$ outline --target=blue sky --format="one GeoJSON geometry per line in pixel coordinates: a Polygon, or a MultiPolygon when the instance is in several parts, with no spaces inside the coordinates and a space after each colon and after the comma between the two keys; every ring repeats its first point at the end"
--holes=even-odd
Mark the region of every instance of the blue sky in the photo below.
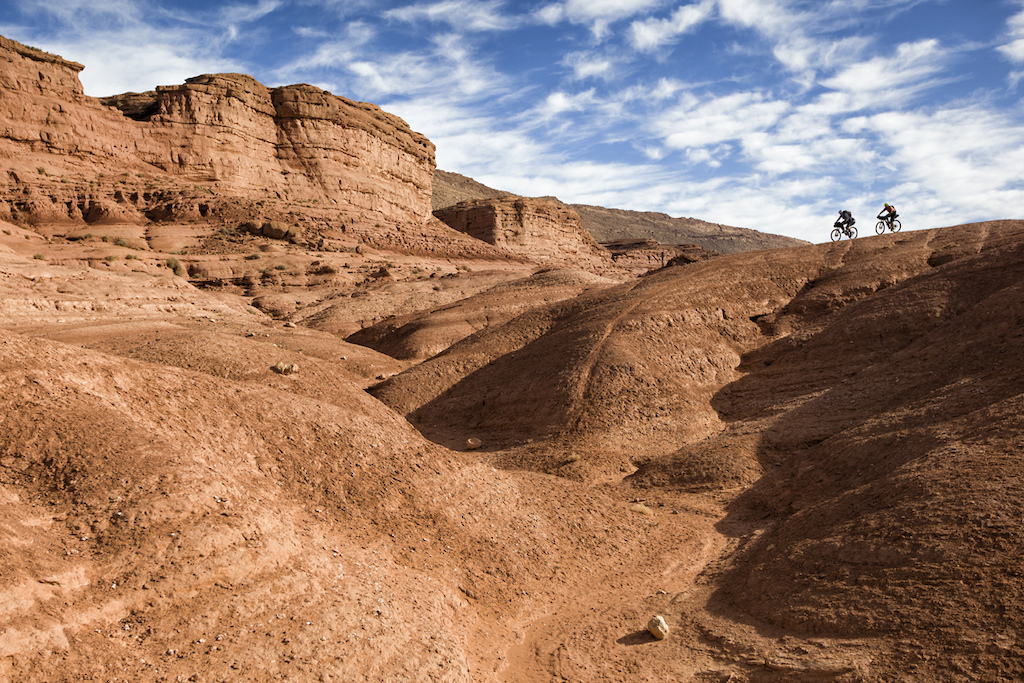
{"type": "Polygon", "coordinates": [[[201,73],[243,72],[270,86],[308,82],[345,97],[375,103],[400,116],[437,145],[437,165],[500,189],[530,196],[553,195],[565,201],[694,217],[823,242],[839,209],[850,208],[868,233],[884,201],[897,205],[906,229],[938,227],[980,220],[1024,217],[1024,0],[438,0],[431,2],[367,0],[263,0],[235,3],[204,0],[0,0],[0,34],[87,65],[81,76],[87,94],[100,96],[176,84],[201,73]]]}

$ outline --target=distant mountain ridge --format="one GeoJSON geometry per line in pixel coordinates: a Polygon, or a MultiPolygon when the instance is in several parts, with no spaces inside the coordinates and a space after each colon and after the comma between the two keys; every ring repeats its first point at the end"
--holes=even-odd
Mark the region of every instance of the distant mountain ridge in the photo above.
{"type": "MultiPolygon", "coordinates": [[[[654,240],[663,245],[694,244],[712,252],[729,253],[806,245],[806,241],[745,228],[724,225],[695,218],[674,218],[663,213],[634,211],[579,204],[567,204],[580,215],[582,227],[590,233],[596,241],[606,244],[623,240],[654,240]]],[[[432,206],[435,212],[464,201],[482,199],[494,199],[516,196],[512,193],[492,188],[461,174],[436,169],[433,177],[432,206]]]]}

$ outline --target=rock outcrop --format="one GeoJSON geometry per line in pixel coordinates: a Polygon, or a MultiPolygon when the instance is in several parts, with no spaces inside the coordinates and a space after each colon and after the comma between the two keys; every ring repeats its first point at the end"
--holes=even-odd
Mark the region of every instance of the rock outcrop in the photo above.
{"type": "Polygon", "coordinates": [[[245,191],[274,187],[279,197],[297,200],[324,200],[353,210],[384,215],[393,220],[422,222],[430,216],[430,186],[434,165],[434,145],[425,137],[410,130],[404,121],[371,104],[355,102],[309,85],[295,85],[269,89],[249,76],[239,74],[216,74],[189,78],[184,85],[158,87],[154,92],[116,96],[102,100],[136,121],[141,140],[136,151],[141,159],[168,172],[199,180],[218,181],[229,188],[245,191]]]}
{"type": "Polygon", "coordinates": [[[131,132],[123,124],[123,117],[107,108],[96,99],[85,95],[78,77],[84,65],[32,48],[0,36],[0,154],[13,157],[27,153],[49,153],[62,156],[113,158],[125,158],[133,145],[131,132]]]}
{"type": "MultiPolygon", "coordinates": [[[[317,203],[349,216],[372,220],[421,223],[430,219],[434,145],[400,119],[371,104],[354,102],[306,84],[270,89],[245,74],[200,75],[181,85],[159,87],[153,92],[98,99],[84,95],[78,76],[83,66],[0,37],[0,155],[12,158],[27,154],[56,159],[50,174],[78,165],[105,166],[112,171],[166,174],[175,179],[214,186],[218,195],[268,196],[295,202],[317,203]]],[[[73,200],[22,205],[21,211],[38,214],[43,220],[82,219],[81,201],[73,200]]]]}
{"type": "Polygon", "coordinates": [[[651,239],[640,239],[628,240],[624,239],[601,244],[609,252],[614,263],[619,266],[640,273],[667,266],[695,262],[709,258],[716,255],[696,245],[665,245],[651,239]]]}
{"type": "Polygon", "coordinates": [[[454,229],[493,245],[503,247],[537,262],[552,262],[571,261],[576,263],[597,262],[610,262],[610,255],[581,227],[579,214],[552,198],[507,197],[466,201],[434,212],[435,216],[454,229]]]}

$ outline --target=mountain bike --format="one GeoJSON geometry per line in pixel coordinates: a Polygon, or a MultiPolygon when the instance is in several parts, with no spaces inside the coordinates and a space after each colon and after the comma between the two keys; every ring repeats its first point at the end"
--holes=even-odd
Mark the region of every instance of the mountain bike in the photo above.
{"type": "Polygon", "coordinates": [[[851,225],[849,226],[842,226],[837,223],[831,233],[831,237],[832,241],[839,241],[844,234],[851,239],[857,239],[857,228],[851,225]]]}
{"type": "Polygon", "coordinates": [[[900,221],[894,218],[888,218],[879,220],[875,227],[876,233],[880,235],[885,233],[887,228],[892,232],[899,232],[901,229],[901,225],[900,221]]]}

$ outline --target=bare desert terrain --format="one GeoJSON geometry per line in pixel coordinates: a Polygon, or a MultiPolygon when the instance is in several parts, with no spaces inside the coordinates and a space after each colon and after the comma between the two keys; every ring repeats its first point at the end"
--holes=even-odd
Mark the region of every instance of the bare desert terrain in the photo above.
{"type": "Polygon", "coordinates": [[[441,188],[462,230],[432,215],[433,145],[390,114],[305,86],[269,89],[239,74],[209,75],[147,93],[99,101],[82,95],[75,64],[0,38],[0,680],[34,682],[108,681],[765,682],[1013,681],[1024,679],[1024,528],[1024,220],[1005,220],[810,245],[776,246],[729,253],[695,248],[612,254],[588,233],[575,210],[551,199],[480,195],[468,180],[441,188]],[[662,640],[647,629],[656,614],[669,626],[662,640]]]}

